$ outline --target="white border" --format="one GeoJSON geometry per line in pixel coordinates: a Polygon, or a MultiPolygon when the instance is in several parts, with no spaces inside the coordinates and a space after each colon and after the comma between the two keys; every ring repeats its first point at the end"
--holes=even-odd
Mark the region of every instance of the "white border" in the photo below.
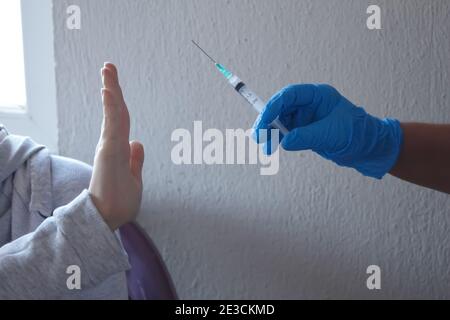
{"type": "Polygon", "coordinates": [[[0,120],[10,133],[15,134],[29,136],[38,143],[46,145],[54,153],[58,153],[57,105],[56,98],[55,61],[54,56],[53,25],[52,0],[21,0],[22,6],[22,20],[24,44],[25,72],[27,100],[27,108],[0,109],[0,120]]]}

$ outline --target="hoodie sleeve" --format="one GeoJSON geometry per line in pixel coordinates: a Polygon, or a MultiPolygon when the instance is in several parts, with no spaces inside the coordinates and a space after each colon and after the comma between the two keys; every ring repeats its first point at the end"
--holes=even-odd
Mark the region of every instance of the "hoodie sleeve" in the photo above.
{"type": "Polygon", "coordinates": [[[80,285],[82,290],[96,286],[112,275],[126,271],[130,267],[127,256],[119,240],[106,224],[94,205],[86,189],[69,204],[56,209],[53,216],[45,220],[35,231],[16,240],[0,248],[0,299],[56,299],[70,296],[71,289],[80,285]]]}

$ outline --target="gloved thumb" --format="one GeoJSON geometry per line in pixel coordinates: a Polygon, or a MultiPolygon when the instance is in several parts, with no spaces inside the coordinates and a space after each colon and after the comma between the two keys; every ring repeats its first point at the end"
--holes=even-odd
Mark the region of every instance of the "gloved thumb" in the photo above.
{"type": "Polygon", "coordinates": [[[319,121],[308,125],[303,127],[299,127],[293,130],[287,135],[283,139],[281,144],[284,149],[288,151],[294,151],[313,150],[322,144],[323,129],[323,125],[319,121]]]}
{"type": "Polygon", "coordinates": [[[134,141],[130,143],[130,166],[131,172],[134,177],[140,181],[142,181],[142,170],[144,162],[144,148],[142,144],[138,142],[134,141]]]}

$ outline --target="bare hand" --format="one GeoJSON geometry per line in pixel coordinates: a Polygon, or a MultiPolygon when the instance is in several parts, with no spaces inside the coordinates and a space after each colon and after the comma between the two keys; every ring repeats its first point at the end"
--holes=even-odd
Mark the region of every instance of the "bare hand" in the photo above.
{"type": "Polygon", "coordinates": [[[111,229],[115,230],[124,224],[134,219],[139,212],[142,195],[142,169],[144,161],[144,147],[138,142],[129,142],[130,126],[130,119],[128,110],[119,84],[117,68],[112,63],[106,63],[102,70],[102,78],[103,84],[102,95],[104,116],[100,140],[97,147],[94,163],[93,174],[90,184],[89,190],[92,200],[102,216],[111,229]]]}

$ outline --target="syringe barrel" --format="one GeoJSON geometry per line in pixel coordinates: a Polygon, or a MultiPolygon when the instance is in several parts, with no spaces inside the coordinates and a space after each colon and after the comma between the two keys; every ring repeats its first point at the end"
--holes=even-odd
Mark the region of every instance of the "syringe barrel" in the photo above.
{"type": "Polygon", "coordinates": [[[277,129],[279,129],[281,133],[285,136],[288,134],[289,134],[289,130],[283,125],[278,117],[272,122],[271,126],[277,129]]]}
{"type": "MultiPolygon", "coordinates": [[[[258,113],[262,113],[266,105],[266,103],[247,87],[244,82],[241,81],[238,77],[233,75],[228,81],[235,89],[247,102],[251,104],[258,113]]],[[[283,135],[288,135],[289,131],[281,122],[278,118],[270,125],[273,127],[280,130],[283,135]]]]}

